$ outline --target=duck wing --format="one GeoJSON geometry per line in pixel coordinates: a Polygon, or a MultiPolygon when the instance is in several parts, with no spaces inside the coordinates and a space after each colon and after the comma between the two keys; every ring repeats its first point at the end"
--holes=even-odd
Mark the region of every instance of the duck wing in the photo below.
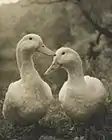
{"type": "Polygon", "coordinates": [[[23,88],[21,84],[20,85],[21,81],[20,80],[18,81],[15,82],[10,84],[6,93],[4,102],[2,111],[4,118],[5,118],[11,121],[12,123],[12,120],[16,120],[17,119],[18,121],[18,118],[15,117],[19,115],[16,115],[16,114],[18,111],[19,102],[20,98],[20,94],[24,93],[23,92],[23,88]]]}

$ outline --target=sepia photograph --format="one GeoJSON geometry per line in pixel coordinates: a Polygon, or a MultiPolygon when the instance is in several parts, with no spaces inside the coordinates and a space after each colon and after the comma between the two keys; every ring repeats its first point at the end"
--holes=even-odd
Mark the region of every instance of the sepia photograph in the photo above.
{"type": "Polygon", "coordinates": [[[0,0],[0,140],[112,140],[112,0],[0,0]]]}

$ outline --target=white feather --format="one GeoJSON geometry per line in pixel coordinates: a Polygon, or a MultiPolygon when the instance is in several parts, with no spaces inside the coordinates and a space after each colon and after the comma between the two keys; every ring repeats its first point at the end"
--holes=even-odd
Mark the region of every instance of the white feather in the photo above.
{"type": "MultiPolygon", "coordinates": [[[[42,43],[40,39],[41,38],[36,35],[32,34],[31,35],[27,35],[27,37],[25,37],[20,41],[19,46],[16,50],[17,58],[17,62],[20,72],[21,79],[15,82],[10,84],[6,93],[4,102],[3,107],[3,114],[4,118],[8,120],[12,123],[18,123],[16,124],[26,125],[31,124],[36,122],[43,117],[46,113],[53,98],[51,90],[48,84],[42,80],[42,79],[39,74],[36,70],[33,64],[32,58],[31,57],[33,53],[32,52],[30,57],[29,54],[25,53],[26,56],[24,58],[24,51],[19,51],[19,49],[24,49],[29,43],[30,43],[28,39],[28,43],[27,45],[27,41],[28,37],[31,37],[38,42],[40,41],[40,45],[42,43]],[[24,44],[26,43],[26,45],[25,46],[21,46],[24,45],[24,44]],[[25,43],[21,43],[24,42],[25,40],[25,43]]],[[[31,45],[32,49],[31,47],[32,51],[34,46],[31,45]]],[[[37,46],[40,47],[42,47],[41,46],[37,46]]],[[[27,48],[26,51],[27,53],[27,48]]]]}

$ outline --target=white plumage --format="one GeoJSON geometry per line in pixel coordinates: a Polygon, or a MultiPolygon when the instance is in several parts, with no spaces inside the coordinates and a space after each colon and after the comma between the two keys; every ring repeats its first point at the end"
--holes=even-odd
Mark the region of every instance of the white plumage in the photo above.
{"type": "Polygon", "coordinates": [[[42,80],[42,79],[39,74],[36,70],[33,63],[32,56],[34,53],[39,51],[40,52],[48,55],[52,55],[55,54],[44,45],[42,40],[41,37],[35,34],[30,34],[25,36],[19,41],[16,51],[17,62],[20,73],[20,75],[21,79],[15,82],[10,84],[6,93],[4,102],[3,107],[3,114],[4,118],[10,121],[11,123],[23,125],[28,125],[36,122],[43,117],[46,113],[53,98],[51,90],[48,84],[42,80]]]}
{"type": "Polygon", "coordinates": [[[45,73],[47,75],[53,71],[59,68],[59,67],[63,68],[67,71],[68,75],[68,79],[67,80],[62,87],[59,93],[59,100],[61,103],[64,110],[69,117],[76,122],[84,122],[88,120],[90,118],[97,112],[100,112],[103,107],[105,108],[105,104],[107,103],[108,95],[108,94],[101,81],[98,79],[94,77],[86,76],[84,76],[82,66],[82,62],[77,52],[69,48],[61,47],[63,48],[58,49],[56,52],[55,56],[51,65],[45,73]]]}

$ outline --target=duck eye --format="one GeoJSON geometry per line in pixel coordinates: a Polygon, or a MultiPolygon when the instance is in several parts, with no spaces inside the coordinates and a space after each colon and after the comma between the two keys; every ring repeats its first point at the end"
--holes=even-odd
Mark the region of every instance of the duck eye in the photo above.
{"type": "Polygon", "coordinates": [[[62,52],[62,55],[66,54],[64,53],[66,52],[62,52]]]}
{"type": "Polygon", "coordinates": [[[44,47],[44,45],[41,46],[44,47]]]}
{"type": "Polygon", "coordinates": [[[29,40],[32,40],[32,37],[29,37],[29,40]]]}

